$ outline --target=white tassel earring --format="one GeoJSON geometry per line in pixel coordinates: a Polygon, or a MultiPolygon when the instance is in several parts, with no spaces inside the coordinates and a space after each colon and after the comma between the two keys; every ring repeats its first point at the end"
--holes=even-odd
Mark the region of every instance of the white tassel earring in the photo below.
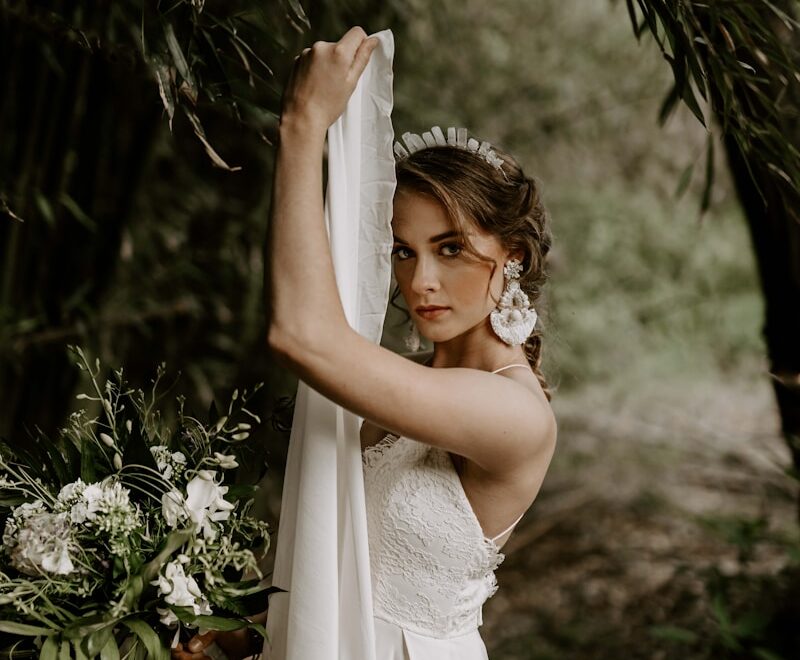
{"type": "Polygon", "coordinates": [[[405,344],[409,351],[416,352],[420,350],[420,338],[418,328],[412,319],[409,325],[409,330],[404,339],[405,344]]]}
{"type": "Polygon", "coordinates": [[[522,269],[521,262],[516,259],[511,259],[504,265],[504,274],[507,279],[506,285],[497,308],[490,315],[491,327],[497,336],[508,345],[522,345],[532,332],[538,316],[535,310],[531,307],[527,294],[520,288],[519,279],[522,269]]]}

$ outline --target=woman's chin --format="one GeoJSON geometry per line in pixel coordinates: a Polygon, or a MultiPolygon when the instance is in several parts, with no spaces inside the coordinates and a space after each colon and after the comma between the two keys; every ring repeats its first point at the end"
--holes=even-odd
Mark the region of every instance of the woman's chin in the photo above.
{"type": "Polygon", "coordinates": [[[419,325],[419,332],[422,337],[432,343],[440,343],[448,341],[456,336],[453,332],[447,331],[440,327],[430,327],[430,326],[423,328],[421,323],[419,325]]]}

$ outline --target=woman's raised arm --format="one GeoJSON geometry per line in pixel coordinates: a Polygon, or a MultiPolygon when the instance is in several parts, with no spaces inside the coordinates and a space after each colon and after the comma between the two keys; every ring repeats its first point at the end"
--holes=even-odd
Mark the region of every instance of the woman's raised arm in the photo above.
{"type": "Polygon", "coordinates": [[[317,43],[299,59],[287,90],[276,169],[266,265],[268,272],[268,342],[270,349],[306,383],[336,403],[392,432],[460,454],[496,475],[529,468],[554,450],[555,421],[546,399],[511,379],[468,368],[434,369],[417,364],[367,340],[349,326],[339,298],[327,234],[324,224],[321,169],[323,143],[327,127],[342,113],[373,47],[360,28],[352,28],[337,44],[317,43]]]}

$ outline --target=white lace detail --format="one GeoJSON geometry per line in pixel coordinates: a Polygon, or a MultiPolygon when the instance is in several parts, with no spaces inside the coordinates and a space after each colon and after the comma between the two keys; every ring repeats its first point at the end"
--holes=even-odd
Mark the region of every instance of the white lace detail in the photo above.
{"type": "Polygon", "coordinates": [[[482,605],[498,588],[494,571],[505,559],[493,540],[486,538],[464,491],[449,454],[444,450],[405,437],[390,435],[362,452],[375,616],[422,634],[440,638],[459,636],[477,628],[482,622],[482,605]]]}

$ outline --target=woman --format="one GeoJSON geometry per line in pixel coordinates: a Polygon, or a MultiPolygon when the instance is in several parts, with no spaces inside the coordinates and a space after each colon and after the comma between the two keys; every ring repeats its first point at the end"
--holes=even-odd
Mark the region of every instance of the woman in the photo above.
{"type": "MultiPolygon", "coordinates": [[[[446,140],[438,128],[423,141],[412,135],[394,149],[399,158],[392,225],[394,274],[412,319],[411,340],[417,332],[433,342],[433,357],[424,366],[368,341],[348,325],[339,299],[323,216],[322,153],[327,128],[341,115],[377,42],[355,26],[336,43],[318,42],[299,56],[284,95],[268,243],[268,345],[278,358],[314,389],[365,419],[361,431],[378,659],[426,660],[455,657],[467,660],[486,658],[486,649],[478,632],[483,602],[497,590],[493,571],[503,559],[500,548],[537,495],[555,449],[557,429],[545,381],[539,372],[541,337],[533,328],[537,317],[524,293],[536,298],[545,279],[544,262],[551,243],[546,214],[534,183],[507,154],[466,140],[462,131],[450,130],[446,140]]],[[[175,658],[201,657],[204,646],[213,639],[231,656],[248,655],[245,633],[208,634],[172,652],[175,658]]]]}

